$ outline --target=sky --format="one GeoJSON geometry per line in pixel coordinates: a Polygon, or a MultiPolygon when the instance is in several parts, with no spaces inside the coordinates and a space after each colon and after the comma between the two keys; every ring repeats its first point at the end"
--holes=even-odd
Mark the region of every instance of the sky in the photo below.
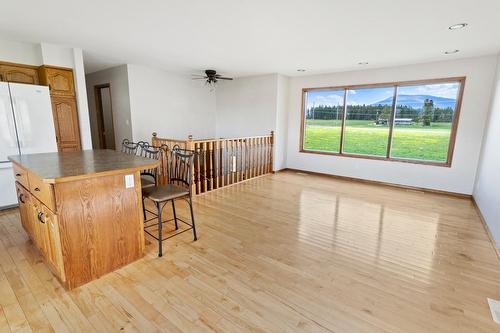
{"type": "MultiPolygon", "coordinates": [[[[459,83],[432,84],[428,85],[408,86],[402,86],[398,88],[398,94],[403,95],[428,95],[456,99],[459,83]]],[[[358,104],[372,104],[393,96],[394,92],[394,87],[383,87],[381,88],[370,88],[350,90],[348,92],[348,103],[353,105],[358,104]]],[[[319,91],[309,91],[307,94],[307,108],[322,105],[343,105],[344,94],[344,90],[323,90],[319,91]]]]}

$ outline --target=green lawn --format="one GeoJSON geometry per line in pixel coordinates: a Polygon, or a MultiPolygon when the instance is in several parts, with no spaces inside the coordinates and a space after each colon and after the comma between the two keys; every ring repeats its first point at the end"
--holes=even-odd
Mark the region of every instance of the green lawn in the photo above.
{"type": "MultiPolygon", "coordinates": [[[[428,127],[424,127],[420,124],[395,126],[394,131],[391,156],[395,157],[439,161],[446,161],[451,127],[451,123],[433,123],[428,127]]],[[[344,147],[344,153],[386,156],[389,130],[388,125],[375,125],[373,121],[347,120],[344,147]]],[[[333,120],[306,120],[304,149],[339,152],[340,143],[341,121],[333,120]]]]}

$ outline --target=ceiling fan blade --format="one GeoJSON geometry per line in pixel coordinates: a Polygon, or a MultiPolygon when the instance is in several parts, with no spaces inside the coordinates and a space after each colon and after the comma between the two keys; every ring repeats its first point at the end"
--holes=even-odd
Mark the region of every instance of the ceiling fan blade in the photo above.
{"type": "Polygon", "coordinates": [[[204,77],[200,77],[198,78],[192,78],[192,80],[203,80],[208,79],[204,77]]]}
{"type": "Polygon", "coordinates": [[[225,77],[219,77],[216,79],[227,80],[233,80],[233,78],[225,77]]]}

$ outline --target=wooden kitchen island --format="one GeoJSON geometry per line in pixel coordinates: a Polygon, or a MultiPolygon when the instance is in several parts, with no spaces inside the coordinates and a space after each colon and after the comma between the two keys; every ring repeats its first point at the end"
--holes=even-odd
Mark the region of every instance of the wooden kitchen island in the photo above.
{"type": "Polygon", "coordinates": [[[51,270],[67,289],[72,289],[102,276],[142,257],[144,250],[144,238],[140,170],[153,168],[159,165],[158,161],[129,155],[110,150],[90,150],[86,151],[9,156],[13,164],[22,225],[35,245],[41,252],[51,270]]]}

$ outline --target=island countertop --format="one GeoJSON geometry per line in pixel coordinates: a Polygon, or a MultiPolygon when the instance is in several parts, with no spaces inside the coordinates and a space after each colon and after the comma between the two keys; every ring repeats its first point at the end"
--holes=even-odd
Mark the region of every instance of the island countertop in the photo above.
{"type": "Polygon", "coordinates": [[[110,175],[127,172],[131,173],[136,171],[154,168],[158,166],[160,162],[156,160],[135,156],[111,150],[83,150],[85,151],[71,152],[45,153],[22,155],[15,155],[9,156],[9,160],[38,175],[46,183],[58,183],[110,175]]]}

